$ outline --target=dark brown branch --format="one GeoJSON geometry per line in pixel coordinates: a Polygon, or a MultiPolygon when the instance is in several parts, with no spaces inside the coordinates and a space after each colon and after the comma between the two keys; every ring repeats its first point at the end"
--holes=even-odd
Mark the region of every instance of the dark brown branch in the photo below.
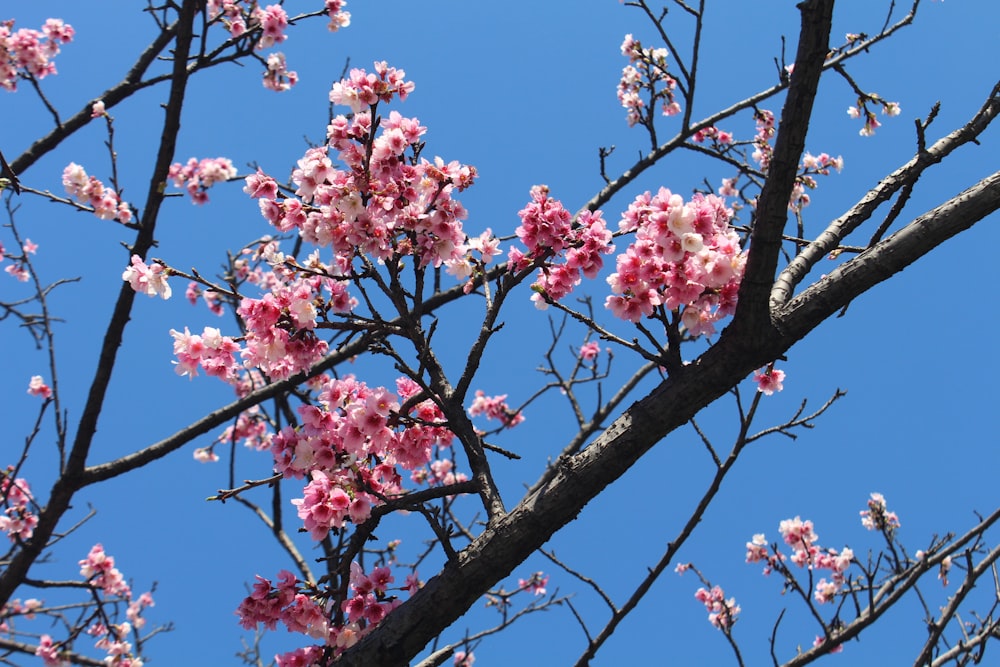
{"type": "MultiPolygon", "coordinates": [[[[0,604],[6,603],[48,542],[62,516],[69,507],[73,495],[82,485],[82,476],[117,355],[136,295],[129,285],[123,283],[101,347],[96,370],[64,471],[52,488],[47,506],[41,514],[34,535],[13,557],[0,575],[0,604]]],[[[198,0],[186,0],[179,12],[173,78],[165,115],[161,143],[152,176],[144,219],[133,250],[142,256],[152,246],[157,214],[162,197],[159,186],[166,178],[180,126],[180,117],[187,81],[186,58],[191,42],[191,29],[198,0]]]]}
{"type": "Polygon", "coordinates": [[[759,196],[755,222],[751,236],[746,267],[740,288],[738,305],[731,324],[723,335],[740,336],[768,335],[765,325],[770,320],[769,295],[773,285],[788,212],[788,202],[796,178],[821,73],[828,51],[833,8],[833,0],[810,0],[800,4],[802,19],[799,44],[786,102],[783,107],[767,178],[759,196]]]}

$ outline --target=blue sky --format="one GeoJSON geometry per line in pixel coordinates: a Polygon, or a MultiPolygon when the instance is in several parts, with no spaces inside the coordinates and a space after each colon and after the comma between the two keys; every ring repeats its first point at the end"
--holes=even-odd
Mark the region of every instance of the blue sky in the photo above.
{"type": "MultiPolygon", "coordinates": [[[[870,491],[883,492],[900,516],[909,549],[924,548],[933,535],[963,530],[996,506],[995,378],[1000,368],[994,348],[997,315],[991,301],[997,217],[992,217],[851,305],[845,317],[827,322],[789,353],[785,391],[766,400],[759,428],[787,418],[804,398],[816,408],[839,387],[849,395],[794,442],[775,435],[752,446],[682,553],[744,607],[735,633],[751,665],[767,659],[767,638],[783,604],[790,604],[779,643],[785,657],[811,642],[815,631],[794,619],[797,608],[743,559],[745,541],[759,531],[776,540],[778,521],[796,515],[813,519],[824,544],[864,552],[879,545],[856,519],[870,491]]],[[[573,211],[601,188],[597,147],[615,145],[608,172],[626,168],[649,141],[626,125],[614,91],[624,61],[618,50],[625,32],[652,44],[655,36],[639,12],[613,2],[586,1],[570,12],[563,3],[359,2],[350,28],[329,35],[321,20],[291,31],[283,50],[302,83],[281,96],[260,88],[258,66],[217,68],[192,81],[176,158],[228,156],[245,173],[252,160],[276,174],[286,174],[311,140],[322,140],[327,118],[327,91],[346,63],[367,68],[375,58],[405,69],[417,90],[399,109],[429,127],[425,153],[476,165],[481,180],[460,198],[470,211],[466,229],[510,234],[534,184],[544,183],[573,211]]],[[[62,545],[40,576],[69,577],[91,544],[100,540],[140,591],[158,581],[153,622],[174,621],[176,629],[150,644],[151,664],[234,664],[241,632],[232,613],[255,573],[270,577],[287,565],[262,527],[241,507],[203,501],[225,482],[225,468],[194,464],[191,447],[137,473],[80,494],[77,517],[92,503],[99,514],[62,545]]],[[[844,173],[824,179],[806,213],[807,229],[818,229],[913,153],[913,121],[941,99],[941,113],[928,134],[935,140],[972,116],[998,77],[992,47],[1000,36],[1000,7],[988,0],[923,4],[917,24],[848,67],[860,86],[902,103],[903,113],[865,139],[844,111],[854,98],[844,81],[831,76],[821,91],[806,149],[844,155],[844,173]]],[[[676,533],[712,471],[692,431],[682,430],[669,437],[549,544],[570,566],[596,578],[620,604],[676,533]]],[[[120,282],[129,235],[90,216],[23,195],[16,217],[20,231],[41,246],[35,264],[48,279],[83,276],[55,293],[60,381],[72,424],[96,363],[94,351],[120,282]]],[[[170,329],[218,324],[211,315],[184,302],[178,282],[170,302],[143,299],[137,304],[93,453],[95,463],[148,445],[231,399],[229,389],[209,377],[189,381],[172,373],[170,329]]],[[[50,15],[74,24],[78,35],[56,60],[60,75],[42,82],[46,95],[67,116],[115,82],[152,35],[150,20],[138,11],[109,17],[119,4],[45,1],[16,7],[17,27],[37,27],[50,15]]],[[[695,116],[704,116],[772,83],[784,33],[792,56],[798,19],[791,3],[726,3],[709,7],[695,116]]],[[[599,655],[596,664],[724,664],[730,651],[693,596],[697,581],[668,573],[599,655]]],[[[212,189],[205,208],[176,197],[165,207],[155,254],[178,266],[213,271],[226,252],[270,231],[236,183],[212,189]]],[[[475,386],[522,401],[544,380],[535,372],[548,341],[548,319],[529,304],[527,293],[506,312],[506,328],[487,356],[475,386]]],[[[477,650],[477,665],[572,663],[583,647],[583,636],[567,609],[538,614],[477,650]]],[[[521,462],[496,464],[508,507],[567,438],[565,408],[555,400],[528,411],[526,422],[498,443],[523,455],[521,462]]],[[[153,89],[112,110],[126,199],[142,205],[165,89],[153,89]]],[[[996,130],[930,173],[907,210],[919,214],[996,169],[996,130]]],[[[11,349],[4,411],[12,428],[8,452],[17,452],[38,403],[22,391],[31,374],[49,374],[27,337],[4,322],[3,339],[11,349]]],[[[95,122],[22,175],[26,185],[59,193],[61,169],[73,160],[102,178],[109,172],[103,125],[95,122]]],[[[675,154],[646,174],[604,210],[612,226],[634,195],[662,185],[682,194],[731,174],[704,160],[675,154]]],[[[883,664],[923,637],[919,610],[908,606],[829,663],[883,664]]],[[[19,154],[53,122],[29,90],[1,96],[0,146],[9,158],[19,154]]],[[[542,568],[551,573],[550,589],[570,594],[599,631],[603,618],[598,599],[540,558],[515,571],[514,580],[542,568]]],[[[866,11],[873,3],[842,3],[835,17],[834,42],[846,32],[877,32],[884,16],[866,11]]],[[[442,341],[460,362],[477,308],[457,308],[443,320],[442,341]]],[[[723,399],[698,417],[723,448],[737,428],[732,403],[723,399]]],[[[395,376],[361,359],[351,370],[370,385],[391,385],[395,376]]],[[[486,626],[492,619],[481,608],[448,631],[447,642],[486,626]]],[[[240,475],[263,477],[271,470],[266,456],[240,452],[240,475]]],[[[40,455],[27,469],[37,493],[46,488],[52,466],[40,455]]],[[[754,121],[745,115],[722,125],[740,140],[752,137],[754,121]]],[[[674,10],[666,26],[683,51],[689,24],[674,10]]],[[[619,350],[615,372],[625,374],[638,363],[619,350]]],[[[0,299],[23,293],[10,279],[0,282],[0,299]]],[[[582,288],[602,302],[607,286],[597,281],[582,288]]],[[[272,645],[287,649],[297,640],[279,633],[272,645]]],[[[672,134],[671,119],[662,119],[660,137],[672,134]]],[[[312,8],[313,3],[292,1],[289,10],[312,8]]],[[[577,330],[561,347],[583,341],[577,330]]]]}

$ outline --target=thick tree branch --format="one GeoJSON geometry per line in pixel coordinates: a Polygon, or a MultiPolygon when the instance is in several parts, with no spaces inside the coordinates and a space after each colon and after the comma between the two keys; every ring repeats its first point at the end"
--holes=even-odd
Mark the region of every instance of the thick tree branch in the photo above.
{"type": "MultiPolygon", "coordinates": [[[[47,544],[76,491],[81,487],[81,479],[104,400],[135,294],[129,285],[123,283],[102,344],[95,373],[66,464],[50,493],[48,504],[40,514],[34,534],[11,559],[0,576],[0,605],[7,602],[47,544]]],[[[198,4],[197,0],[185,0],[179,14],[174,56],[174,73],[166,110],[161,143],[151,180],[147,206],[133,251],[142,255],[153,245],[156,216],[162,197],[159,186],[166,178],[180,126],[180,115],[187,83],[186,62],[192,39],[192,25],[198,4]]]]}
{"type": "Polygon", "coordinates": [[[960,146],[975,141],[978,137],[1000,113],[1000,81],[993,88],[985,104],[967,124],[939,140],[928,149],[919,152],[910,160],[881,181],[848,211],[830,223],[826,230],[800,252],[781,273],[771,291],[771,309],[780,308],[790,300],[795,288],[815,265],[840,245],[843,239],[871,217],[876,209],[904,187],[914,185],[927,167],[939,162],[960,146]]]}
{"type": "Polygon", "coordinates": [[[788,213],[788,202],[796,178],[821,73],[828,51],[833,9],[833,0],[810,0],[800,4],[802,20],[798,49],[788,94],[781,116],[767,178],[759,196],[745,272],[741,284],[737,309],[728,333],[735,336],[767,335],[767,330],[762,325],[770,320],[768,302],[775,275],[788,213]]]}
{"type": "Polygon", "coordinates": [[[894,234],[832,271],[789,302],[785,308],[775,314],[777,327],[786,336],[798,339],[828,317],[850,303],[857,296],[902,270],[946,240],[965,230],[1000,208],[1000,172],[996,172],[960,194],[918,217],[894,234]]]}
{"type": "Polygon", "coordinates": [[[844,305],[930,251],[934,247],[1000,207],[1000,172],[955,198],[913,221],[908,226],[844,265],[797,298],[775,317],[780,336],[723,336],[720,341],[681,373],[669,378],[647,396],[634,404],[586,449],[574,456],[561,458],[554,473],[493,526],[484,532],[435,578],[384,621],[380,628],[343,655],[340,665],[380,664],[403,665],[474,603],[477,598],[537,549],[666,435],[683,424],[751,372],[779,356],[844,305]]]}

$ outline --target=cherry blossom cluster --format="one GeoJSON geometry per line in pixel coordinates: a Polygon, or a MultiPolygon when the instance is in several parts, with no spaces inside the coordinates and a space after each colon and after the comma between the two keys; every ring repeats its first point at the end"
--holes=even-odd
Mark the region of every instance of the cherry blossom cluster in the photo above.
{"type": "Polygon", "coordinates": [[[163,265],[155,263],[151,266],[146,265],[138,255],[132,255],[131,264],[123,271],[122,279],[128,282],[135,292],[153,296],[159,295],[164,300],[169,299],[172,294],[171,288],[167,281],[169,273],[163,265]]]}
{"type": "Polygon", "coordinates": [[[630,64],[623,68],[617,92],[619,101],[627,112],[627,120],[629,127],[651,121],[645,110],[647,102],[642,98],[644,92],[648,95],[650,107],[661,102],[663,115],[669,116],[678,114],[681,110],[679,103],[675,101],[674,94],[677,82],[669,73],[667,67],[668,50],[664,48],[644,48],[631,34],[627,34],[621,46],[621,54],[628,58],[630,64]]]}
{"type": "Polygon", "coordinates": [[[322,606],[318,602],[316,598],[308,593],[308,589],[300,588],[300,581],[289,571],[283,570],[279,572],[277,585],[272,585],[271,580],[258,576],[250,595],[241,602],[236,612],[240,619],[240,624],[247,629],[255,629],[260,623],[272,631],[280,621],[289,631],[300,632],[317,639],[326,639],[329,632],[329,623],[322,606]]]}
{"type": "Polygon", "coordinates": [[[512,410],[506,402],[507,394],[491,397],[486,396],[482,390],[477,390],[472,404],[467,411],[471,417],[482,415],[488,419],[499,421],[505,428],[511,428],[523,422],[525,418],[521,412],[512,410]]]}
{"type": "Polygon", "coordinates": [[[417,119],[406,118],[393,110],[387,117],[373,116],[378,103],[406,98],[413,89],[404,72],[379,61],[373,74],[355,68],[346,79],[333,85],[330,101],[349,106],[354,113],[333,118],[328,128],[328,146],[308,150],[291,177],[297,189],[294,197],[283,197],[273,179],[262,172],[247,177],[245,191],[259,201],[263,216],[280,231],[297,231],[305,241],[334,250],[332,275],[348,274],[356,257],[368,256],[382,263],[392,256],[414,256],[421,268],[463,258],[468,251],[461,221],[467,216],[464,207],[451,195],[473,184],[476,174],[475,168],[453,162],[407,157],[408,149],[415,154],[426,130],[417,119]],[[346,169],[335,167],[328,153],[334,150],[346,169]]]}
{"type": "Polygon", "coordinates": [[[474,278],[483,274],[486,265],[492,262],[492,258],[503,253],[499,246],[500,241],[492,233],[492,229],[488,228],[477,237],[469,237],[465,245],[466,254],[446,261],[446,271],[460,280],[467,280],[463,287],[466,294],[471,292],[475,284],[474,278]]]}
{"type": "MultiPolygon", "coordinates": [[[[270,285],[270,291],[259,299],[248,297],[242,299],[237,311],[246,329],[242,347],[231,337],[223,336],[217,328],[206,327],[201,335],[193,334],[186,328],[183,332],[172,330],[178,374],[192,376],[201,368],[208,374],[236,384],[243,368],[260,370],[273,379],[282,379],[307,369],[328,352],[328,344],[315,334],[316,324],[330,313],[348,313],[358,304],[348,293],[345,280],[327,276],[331,268],[322,266],[314,254],[308,263],[309,272],[285,271],[285,256],[278,251],[276,242],[268,241],[263,251],[273,263],[269,277],[261,286],[270,285]]],[[[140,281],[144,275],[140,267],[124,277],[131,282],[134,289],[152,294],[161,285],[144,286],[140,281]]]]}
{"type": "Polygon", "coordinates": [[[678,563],[675,567],[675,572],[681,575],[690,570],[695,573],[705,586],[699,588],[695,594],[695,598],[704,604],[709,613],[708,620],[713,626],[728,634],[737,620],[742,608],[737,604],[734,598],[726,599],[722,588],[717,585],[713,586],[692,563],[678,563]]]}
{"type": "Polygon", "coordinates": [[[757,386],[757,391],[769,396],[776,392],[782,391],[785,377],[785,372],[779,369],[774,368],[773,364],[755,372],[753,379],[757,386]]]}
{"type": "Polygon", "coordinates": [[[94,586],[101,589],[106,596],[116,596],[127,597],[131,595],[131,591],[122,574],[115,566],[114,558],[106,554],[101,544],[95,544],[85,559],[78,561],[81,567],[80,574],[84,577],[94,586]]]}
{"type": "Polygon", "coordinates": [[[340,606],[341,624],[334,623],[326,609],[330,606],[324,603],[325,594],[297,579],[292,573],[283,570],[279,573],[277,585],[259,575],[250,595],[243,600],[236,611],[244,628],[252,630],[261,625],[273,631],[280,621],[289,631],[304,634],[321,641],[321,645],[303,648],[277,657],[277,665],[311,666],[323,655],[323,646],[333,646],[337,654],[353,645],[376,626],[387,614],[401,603],[400,599],[389,594],[390,590],[407,590],[412,593],[416,588],[416,581],[409,578],[405,587],[390,588],[395,579],[388,567],[376,567],[367,575],[356,561],[352,563],[349,583],[350,595],[340,606]]]}
{"type": "Polygon", "coordinates": [[[24,28],[14,31],[14,19],[0,22],[0,87],[11,92],[16,91],[19,76],[29,76],[37,79],[41,79],[51,74],[56,74],[56,69],[53,59],[60,51],[60,45],[71,42],[75,33],[74,29],[60,19],[48,18],[40,31],[24,28]]]}
{"type": "Polygon", "coordinates": [[[194,204],[202,205],[208,202],[207,190],[216,183],[226,181],[236,177],[237,171],[230,159],[222,157],[198,159],[191,157],[186,164],[175,163],[170,166],[168,173],[168,177],[176,187],[185,189],[191,197],[194,204]]]}
{"type": "Polygon", "coordinates": [[[266,61],[266,68],[262,80],[262,85],[267,89],[276,92],[283,92],[288,90],[298,83],[298,75],[296,71],[289,70],[287,64],[284,54],[279,52],[268,54],[266,61]]]}
{"type": "Polygon", "coordinates": [[[890,532],[900,527],[900,522],[898,517],[895,512],[888,511],[884,496],[880,493],[871,493],[867,503],[868,509],[860,512],[862,520],[862,525],[869,530],[877,530],[885,532],[890,532]]]}
{"type": "Polygon", "coordinates": [[[733,598],[726,599],[722,588],[714,586],[710,589],[700,587],[695,594],[695,598],[704,604],[709,613],[707,618],[711,624],[721,630],[728,631],[738,619],[741,608],[733,598]]]}
{"type": "Polygon", "coordinates": [[[841,156],[835,158],[825,153],[815,156],[807,151],[803,156],[799,167],[799,171],[790,197],[789,208],[794,211],[800,211],[810,203],[810,197],[806,191],[816,189],[818,185],[815,176],[820,175],[827,176],[834,168],[838,173],[842,170],[844,162],[841,156]]]}
{"type": "Polygon", "coordinates": [[[850,548],[846,547],[839,551],[832,549],[824,549],[818,545],[819,539],[815,532],[812,522],[796,517],[779,522],[779,530],[785,543],[793,549],[790,558],[776,549],[770,552],[764,534],[754,534],[752,541],[746,544],[746,562],[751,563],[764,562],[764,575],[770,574],[775,569],[782,569],[786,576],[791,576],[782,565],[787,559],[799,567],[807,567],[812,571],[827,570],[831,571],[830,580],[823,578],[816,584],[813,596],[815,600],[821,604],[833,602],[839,592],[848,581],[844,574],[854,560],[854,553],[850,548]]]}
{"type": "Polygon", "coordinates": [[[256,405],[240,413],[235,424],[227,427],[215,441],[219,443],[242,442],[245,447],[259,451],[270,450],[270,439],[268,435],[267,423],[260,411],[260,407],[256,405]]]}
{"type": "Polygon", "coordinates": [[[586,361],[594,361],[600,352],[600,344],[596,341],[591,341],[583,344],[578,351],[579,359],[586,361]]]}
{"type": "Polygon", "coordinates": [[[367,490],[383,495],[400,493],[400,475],[395,466],[412,471],[428,464],[434,447],[450,447],[454,434],[446,427],[444,416],[437,404],[429,399],[416,402],[406,415],[400,414],[400,401],[415,400],[422,390],[411,380],[402,377],[396,381],[399,398],[382,386],[373,389],[351,376],[340,379],[325,379],[319,391],[319,406],[300,406],[299,413],[302,424],[297,428],[286,427],[272,437],[271,446],[276,471],[287,477],[311,477],[309,496],[296,503],[301,517],[311,522],[307,527],[325,524],[328,532],[331,526],[339,528],[345,518],[365,520],[371,505],[381,502],[367,490]],[[328,481],[318,479],[315,472],[325,476],[328,481]]]}
{"type": "Polygon", "coordinates": [[[0,473],[0,497],[3,501],[5,508],[0,517],[0,530],[14,543],[30,539],[39,520],[32,508],[35,504],[28,482],[22,478],[14,478],[14,466],[8,466],[6,470],[0,473]]]}
{"type": "Polygon", "coordinates": [[[52,390],[44,381],[43,377],[37,375],[31,377],[28,388],[27,393],[31,395],[40,397],[44,399],[49,399],[52,395],[52,390]]]}
{"type": "Polygon", "coordinates": [[[545,595],[547,591],[546,587],[550,578],[542,572],[535,572],[527,579],[519,579],[518,582],[519,589],[529,591],[537,597],[545,595]]]}
{"type": "Polygon", "coordinates": [[[259,369],[272,379],[282,379],[307,369],[327,353],[329,345],[315,334],[318,318],[328,312],[341,313],[351,312],[357,302],[347,294],[346,283],[342,280],[320,276],[302,274],[281,282],[275,282],[270,292],[259,299],[247,297],[242,300],[237,310],[246,328],[244,347],[240,353],[246,367],[259,369]]]}
{"type": "Polygon", "coordinates": [[[200,367],[208,376],[218,377],[229,383],[236,382],[240,368],[235,356],[240,350],[239,344],[230,337],[222,335],[219,329],[211,327],[205,327],[202,334],[191,334],[186,326],[183,332],[171,329],[170,333],[174,340],[173,350],[176,358],[175,371],[178,375],[193,378],[200,367]]]}
{"type": "Polygon", "coordinates": [[[75,163],[70,163],[63,171],[62,182],[67,193],[79,203],[91,206],[95,215],[104,220],[117,220],[123,223],[128,223],[132,221],[132,212],[128,204],[122,201],[117,192],[110,188],[105,187],[101,181],[93,176],[88,176],[83,167],[75,163]]]}
{"type": "MultiPolygon", "coordinates": [[[[431,461],[434,449],[449,448],[454,437],[439,406],[430,399],[419,400],[423,390],[406,377],[396,381],[398,396],[383,387],[372,388],[350,376],[343,378],[324,377],[316,384],[317,404],[299,406],[300,426],[286,427],[269,438],[275,470],[287,478],[307,479],[302,497],[291,500],[306,531],[317,541],[346,528],[346,523],[362,524],[385,498],[402,493],[400,469],[410,470],[413,481],[432,484],[460,481],[466,478],[451,471],[451,461],[431,461]],[[401,403],[411,407],[401,414],[401,403]]],[[[338,603],[345,619],[338,625],[330,614],[330,604],[320,606],[319,599],[330,594],[311,589],[306,593],[292,575],[283,572],[276,587],[260,576],[252,594],[242,602],[238,611],[244,627],[253,628],[260,624],[272,630],[280,620],[292,631],[302,632],[340,650],[351,646],[399,603],[385,593],[394,577],[389,567],[378,567],[366,575],[356,563],[351,570],[350,596],[338,603]]],[[[312,648],[280,656],[278,664],[311,664],[312,648]]],[[[414,592],[419,584],[412,574],[402,589],[414,592]]],[[[247,432],[248,441],[265,442],[266,438],[247,432]]],[[[545,587],[543,579],[532,579],[529,585],[545,587]]]]}
{"type": "Polygon", "coordinates": [[[613,252],[612,236],[600,211],[581,213],[574,224],[571,216],[560,201],[549,196],[549,188],[544,185],[536,185],[530,189],[531,202],[518,213],[521,223],[515,232],[527,251],[512,246],[508,254],[508,270],[521,271],[533,266],[539,266],[536,283],[532,285],[532,300],[539,309],[545,309],[550,301],[559,301],[570,293],[582,281],[582,277],[595,278],[603,267],[603,255],[613,252]]]}
{"type": "Polygon", "coordinates": [[[218,293],[212,290],[202,289],[200,285],[194,281],[190,281],[185,293],[185,297],[192,305],[196,305],[200,296],[203,299],[210,312],[221,317],[224,313],[224,309],[220,300],[218,293]]]}
{"type": "Polygon", "coordinates": [[[238,38],[244,35],[248,30],[259,29],[261,34],[255,47],[259,50],[271,47],[286,40],[285,31],[288,25],[287,13],[281,5],[276,4],[261,8],[255,0],[209,0],[207,8],[210,18],[214,20],[220,18],[224,22],[233,38],[238,38]]]}
{"type": "Polygon", "coordinates": [[[622,232],[635,232],[635,239],[616,261],[617,271],[606,279],[613,293],[606,298],[605,306],[621,319],[637,323],[658,308],[680,313],[683,324],[691,336],[714,333],[714,323],[734,312],[739,285],[745,265],[745,253],[741,250],[738,235],[730,226],[731,212],[718,196],[697,194],[688,202],[662,187],[655,196],[647,192],[637,197],[624,213],[619,225],[622,232]]]}
{"type": "Polygon", "coordinates": [[[751,156],[758,164],[762,172],[767,173],[773,152],[773,148],[770,143],[776,133],[774,113],[768,110],[757,109],[754,114],[756,133],[753,141],[755,149],[751,156]]]}
{"type": "Polygon", "coordinates": [[[101,590],[106,599],[119,600],[127,603],[126,614],[127,620],[121,623],[108,625],[101,621],[94,622],[85,632],[97,639],[95,647],[108,653],[106,663],[120,667],[142,667],[143,663],[141,659],[133,655],[133,646],[126,638],[135,630],[141,629],[147,621],[141,616],[143,609],[155,605],[151,593],[147,592],[135,597],[121,572],[115,566],[115,559],[106,553],[101,544],[95,544],[85,559],[78,561],[81,567],[80,574],[87,579],[88,583],[101,590]]]}
{"type": "Polygon", "coordinates": [[[714,126],[710,126],[696,131],[692,136],[692,140],[697,143],[703,143],[707,139],[720,146],[724,146],[732,144],[733,140],[733,136],[729,131],[720,130],[714,126]]]}
{"type": "Polygon", "coordinates": [[[6,258],[12,259],[12,263],[4,267],[5,272],[20,282],[27,282],[30,278],[30,274],[27,264],[27,254],[36,254],[38,246],[29,239],[25,239],[22,248],[23,254],[19,255],[7,254],[4,247],[0,242],[0,261],[6,258]]]}
{"type": "Polygon", "coordinates": [[[341,28],[349,26],[351,16],[349,12],[342,10],[348,3],[343,0],[325,0],[325,8],[330,19],[328,26],[329,31],[336,32],[341,28]]]}
{"type": "Polygon", "coordinates": [[[0,632],[12,632],[10,621],[14,616],[20,616],[28,620],[34,620],[37,613],[43,611],[44,607],[44,601],[34,598],[30,598],[23,601],[19,599],[13,599],[9,601],[0,608],[0,632]]]}
{"type": "Polygon", "coordinates": [[[876,95],[858,97],[857,106],[848,107],[847,112],[850,118],[855,119],[864,117],[864,125],[858,133],[862,136],[872,136],[881,124],[876,117],[876,113],[869,108],[869,102],[881,108],[882,114],[892,117],[897,116],[901,113],[900,105],[896,102],[889,102],[876,95]]]}
{"type": "MultiPolygon", "coordinates": [[[[287,38],[286,31],[289,25],[289,17],[280,3],[261,7],[256,0],[209,0],[207,7],[209,17],[214,21],[219,21],[227,28],[232,39],[239,39],[251,31],[259,31],[259,37],[255,45],[256,50],[267,49],[284,42],[287,38]]],[[[265,88],[278,92],[286,91],[295,85],[299,79],[297,73],[288,69],[285,56],[279,52],[269,53],[265,60],[266,66],[262,81],[265,88]]],[[[347,3],[342,0],[325,0],[325,8],[330,20],[327,28],[332,32],[350,24],[350,14],[342,9],[347,3]]]]}

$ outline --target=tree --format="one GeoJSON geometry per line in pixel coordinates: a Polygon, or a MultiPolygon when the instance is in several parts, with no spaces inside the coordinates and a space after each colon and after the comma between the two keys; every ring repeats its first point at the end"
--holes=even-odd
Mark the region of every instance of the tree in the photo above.
{"type": "MultiPolygon", "coordinates": [[[[699,119],[700,92],[713,85],[700,65],[711,28],[705,7],[676,2],[662,13],[643,2],[629,3],[652,39],[625,38],[618,100],[644,145],[638,160],[602,147],[593,166],[604,182],[574,216],[553,188],[537,185],[515,223],[462,227],[478,174],[462,162],[436,161],[433,136],[399,104],[414,88],[398,62],[345,72],[330,94],[333,112],[306,135],[320,132],[288,178],[263,161],[242,173],[225,158],[182,159],[177,155],[199,77],[235,62],[259,62],[267,89],[289,89],[299,78],[273,49],[311,19],[346,27],[342,3],[290,18],[281,8],[187,1],[146,7],[158,33],[124,77],[63,117],[43,90],[52,56],[74,36],[65,24],[51,23],[39,35],[7,30],[8,87],[31,88],[54,119],[49,131],[3,168],[10,195],[7,271],[34,286],[28,299],[4,298],[5,320],[20,324],[47,355],[48,371],[28,387],[43,403],[4,479],[5,529],[11,540],[0,582],[10,632],[4,650],[95,665],[78,634],[97,625],[98,644],[120,661],[145,652],[141,618],[149,599],[134,595],[102,548],[81,553],[81,579],[61,580],[44,573],[46,552],[64,553],[62,540],[82,517],[72,507],[89,488],[133,475],[197,441],[196,458],[231,458],[226,485],[212,500],[249,507],[275,538],[296,573],[261,572],[238,612],[247,629],[286,624],[304,649],[281,664],[368,664],[441,663],[476,647],[478,635],[448,628],[484,597],[500,611],[499,631],[524,614],[564,606],[586,631],[579,662],[595,656],[670,564],[697,572],[705,584],[698,593],[739,663],[744,660],[736,606],[687,544],[750,444],[769,434],[793,435],[817,421],[843,393],[758,427],[769,391],[780,390],[791,348],[834,315],[855,310],[854,300],[992,213],[1000,203],[1000,174],[968,175],[961,194],[940,194],[935,205],[915,205],[934,165],[981,138],[1000,108],[1000,83],[988,82],[962,124],[941,130],[936,106],[917,119],[910,149],[873,189],[827,216],[805,206],[842,160],[806,152],[821,82],[836,81],[864,135],[901,109],[849,72],[859,57],[894,43],[917,15],[918,2],[841,41],[832,36],[833,1],[804,1],[794,51],[777,54],[769,84],[699,119]],[[668,531],[659,560],[618,599],[598,573],[577,573],[571,553],[546,551],[551,574],[524,572],[517,586],[502,584],[584,508],[680,428],[687,428],[712,464],[707,483],[668,531]],[[238,395],[166,437],[141,432],[144,442],[121,451],[99,449],[99,423],[121,371],[120,352],[140,292],[163,297],[186,283],[189,295],[236,319],[198,333],[172,331],[178,372],[218,376],[238,395]],[[104,329],[92,379],[73,410],[57,369],[58,314],[48,304],[65,286],[38,275],[21,203],[36,199],[96,214],[126,247],[96,273],[123,279],[104,329]],[[183,202],[169,200],[173,185],[203,204],[231,180],[239,181],[269,223],[232,250],[217,277],[170,257],[160,216],[176,216],[183,202]],[[529,296],[549,313],[518,314],[548,328],[541,382],[519,402],[486,393],[511,359],[492,356],[529,296]],[[565,400],[573,417],[520,499],[500,474],[506,460],[524,456],[533,420],[565,400]],[[71,153],[69,138],[103,122],[111,168],[107,185],[62,159],[64,195],[44,190],[47,177],[35,166],[50,154],[71,153]],[[132,159],[117,155],[125,110],[149,87],[164,106],[156,147],[132,159]],[[697,153],[706,181],[635,186],[685,152],[697,153]],[[727,394],[737,407],[736,437],[727,453],[716,429],[697,416],[727,394]],[[578,611],[571,597],[544,593],[552,575],[605,599],[607,609],[578,611]],[[423,533],[429,547],[404,552],[391,541],[398,524],[423,533]],[[50,588],[72,607],[30,601],[22,590],[50,588]],[[139,186],[137,163],[149,175],[142,205],[123,203],[139,186]],[[236,444],[269,450],[274,460],[238,458],[236,444]],[[61,621],[52,633],[29,628],[32,614],[61,621]],[[206,445],[199,437],[222,430],[222,438],[206,445]],[[318,563],[305,548],[318,543],[318,563]]],[[[821,545],[808,522],[782,522],[785,547],[746,534],[727,538],[778,575],[807,621],[790,640],[780,615],[769,643],[776,664],[804,664],[843,646],[907,596],[923,601],[927,633],[908,654],[919,664],[976,659],[996,633],[995,594],[969,598],[1000,554],[989,533],[998,511],[952,527],[955,535],[918,535],[904,545],[899,522],[880,495],[871,496],[864,519],[885,541],[869,554],[821,545]],[[950,578],[940,612],[926,589],[950,578]]],[[[243,655],[252,664],[268,662],[252,644],[243,655]]]]}

